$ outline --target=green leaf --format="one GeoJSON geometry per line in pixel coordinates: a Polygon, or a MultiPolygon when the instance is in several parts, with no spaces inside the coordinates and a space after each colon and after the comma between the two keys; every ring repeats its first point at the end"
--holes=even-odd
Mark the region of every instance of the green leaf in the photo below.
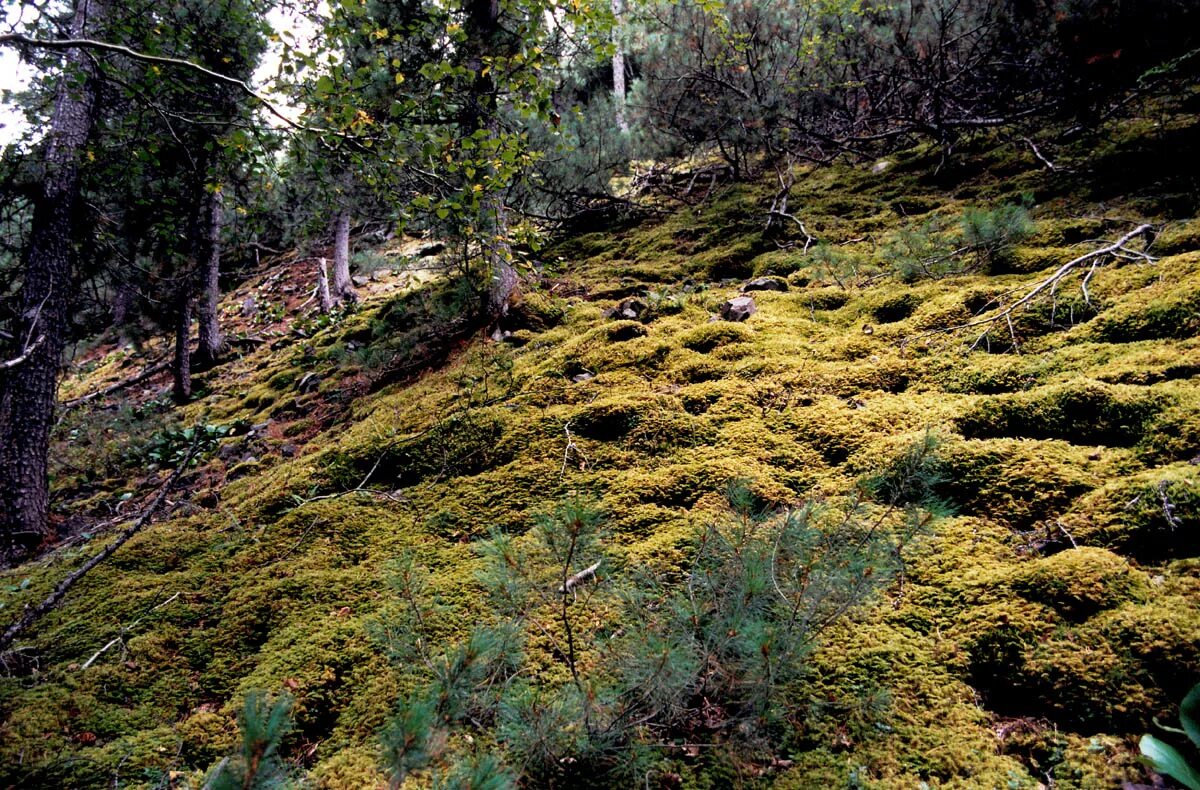
{"type": "Polygon", "coordinates": [[[1149,734],[1143,736],[1139,743],[1139,747],[1142,753],[1157,772],[1170,776],[1191,790],[1200,790],[1200,774],[1195,771],[1175,748],[1149,734]]]}
{"type": "Polygon", "coordinates": [[[1185,697],[1180,706],[1180,721],[1191,742],[1200,749],[1200,684],[1196,684],[1185,697]]]}

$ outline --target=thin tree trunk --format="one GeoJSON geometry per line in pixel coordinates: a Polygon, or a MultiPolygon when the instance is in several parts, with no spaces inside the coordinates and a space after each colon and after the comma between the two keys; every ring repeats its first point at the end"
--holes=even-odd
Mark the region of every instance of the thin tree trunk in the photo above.
{"type": "Polygon", "coordinates": [[[201,294],[198,306],[198,334],[197,363],[204,367],[210,367],[218,361],[224,350],[224,340],[220,328],[218,313],[220,298],[219,284],[221,249],[220,239],[223,221],[223,194],[218,190],[210,195],[206,220],[203,267],[201,273],[201,294]]]}
{"type": "MultiPolygon", "coordinates": [[[[49,486],[47,457],[54,416],[57,384],[69,315],[69,296],[72,285],[72,261],[73,215],[80,191],[78,164],[94,119],[96,93],[92,60],[81,49],[68,50],[64,72],[59,78],[44,154],[41,191],[35,203],[20,295],[20,314],[14,326],[15,343],[23,344],[44,338],[21,366],[4,374],[0,384],[0,561],[13,562],[25,556],[48,535],[49,486]]],[[[104,10],[101,0],[77,0],[71,27],[71,38],[82,38],[100,23],[104,10]]]]}
{"type": "Polygon", "coordinates": [[[625,54],[621,37],[621,22],[624,10],[624,0],[611,0],[612,12],[614,17],[613,42],[615,47],[612,62],[613,93],[615,121],[619,129],[623,132],[630,132],[626,114],[626,71],[625,54]]]}
{"type": "Polygon", "coordinates": [[[327,259],[321,256],[318,260],[318,268],[317,291],[321,312],[327,315],[331,312],[334,306],[334,302],[330,292],[327,264],[327,259]]]}
{"type": "Polygon", "coordinates": [[[176,315],[174,357],[172,365],[173,383],[173,396],[176,402],[184,403],[190,400],[192,393],[190,339],[190,329],[192,306],[191,284],[185,275],[184,281],[178,287],[175,303],[176,315]]]}
{"type": "Polygon", "coordinates": [[[349,266],[349,245],[351,218],[348,210],[342,209],[336,216],[334,226],[334,235],[332,291],[332,295],[337,302],[356,299],[356,294],[350,277],[349,266]]]}
{"type": "MultiPolygon", "coordinates": [[[[475,75],[469,98],[464,107],[460,131],[465,138],[482,129],[487,129],[496,137],[500,132],[494,77],[490,70],[484,68],[485,59],[501,54],[500,0],[468,0],[465,5],[467,12],[467,66],[475,75]]],[[[511,253],[507,243],[507,218],[502,196],[494,191],[482,201],[480,226],[476,229],[491,274],[484,307],[489,318],[496,319],[507,313],[509,302],[519,280],[511,261],[511,253]]]]}

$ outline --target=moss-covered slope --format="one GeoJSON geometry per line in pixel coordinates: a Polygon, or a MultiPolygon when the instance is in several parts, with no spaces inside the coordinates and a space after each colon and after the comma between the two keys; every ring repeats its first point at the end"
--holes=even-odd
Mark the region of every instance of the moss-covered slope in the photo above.
{"type": "MultiPolygon", "coordinates": [[[[956,510],[908,560],[904,583],[838,625],[813,656],[792,733],[769,766],[713,765],[684,753],[670,769],[697,787],[763,783],[787,787],[1110,787],[1142,776],[1135,740],[1200,677],[1200,337],[1200,220],[1175,180],[1100,195],[1083,169],[1138,157],[1143,133],[1135,124],[1109,150],[1089,151],[1073,173],[1048,173],[1029,153],[990,144],[968,155],[972,170],[932,173],[938,157],[922,150],[898,158],[882,173],[849,164],[801,174],[791,200],[813,233],[842,256],[836,265],[763,233],[770,185],[725,187],[699,208],[563,240],[540,285],[530,285],[512,343],[476,338],[420,379],[382,387],[373,354],[410,329],[386,286],[340,323],[296,332],[286,309],[263,345],[207,376],[198,402],[175,412],[145,400],[119,424],[102,408],[71,417],[94,463],[65,454],[57,484],[73,503],[64,524],[123,513],[122,492],[147,489],[146,464],[168,467],[183,440],[162,432],[164,423],[227,425],[171,512],[93,573],[22,642],[21,660],[0,681],[0,785],[159,787],[197,777],[234,744],[236,708],[247,689],[290,690],[297,698],[297,731],[288,747],[318,786],[352,788],[383,784],[375,739],[408,677],[368,634],[395,597],[385,581],[389,561],[408,549],[432,574],[450,641],[467,628],[480,601],[473,545],[495,529],[523,533],[536,512],[576,489],[596,494],[607,513],[613,553],[627,564],[669,569],[685,563],[718,492],[729,478],[748,478],[761,499],[781,505],[839,492],[927,429],[940,436],[946,479],[939,492],[956,510]],[[957,217],[965,208],[1017,201],[1031,194],[1034,232],[989,272],[903,282],[890,275],[884,240],[919,216],[957,217]],[[1014,317],[1015,351],[1006,325],[970,350],[977,335],[927,334],[969,319],[995,295],[1024,289],[1067,260],[1144,220],[1163,226],[1154,261],[1118,260],[1094,273],[1086,306],[1075,284],[1014,317]],[[742,325],[709,320],[747,276],[785,277],[789,290],[754,292],[759,311],[742,325]],[[642,322],[609,320],[602,311],[633,294],[649,305],[642,322]]],[[[17,612],[107,539],[100,530],[4,575],[3,613],[17,612]]],[[[75,395],[122,374],[115,351],[70,385],[75,395]]]]}

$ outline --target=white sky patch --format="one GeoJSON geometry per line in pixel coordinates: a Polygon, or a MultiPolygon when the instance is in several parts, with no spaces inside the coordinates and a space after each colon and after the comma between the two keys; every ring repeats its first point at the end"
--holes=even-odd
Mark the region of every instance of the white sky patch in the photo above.
{"type": "MultiPolygon", "coordinates": [[[[320,32],[319,25],[310,16],[297,12],[296,8],[276,6],[268,12],[267,21],[283,40],[270,42],[251,80],[253,86],[271,100],[276,109],[293,120],[298,119],[304,109],[288,104],[287,98],[272,90],[282,60],[285,44],[303,52],[310,52],[316,47],[320,32]]],[[[0,46],[0,91],[20,92],[27,89],[36,72],[30,64],[22,62],[16,49],[10,46],[0,46]]],[[[22,111],[13,101],[0,101],[0,148],[18,140],[30,130],[22,111]]],[[[28,24],[31,13],[37,13],[32,7],[6,0],[5,4],[3,29],[7,31],[21,28],[28,24]]],[[[328,16],[328,4],[323,0],[315,6],[314,12],[321,17],[328,16]]],[[[270,113],[263,113],[270,124],[278,126],[284,123],[270,113]]]]}
{"type": "MultiPolygon", "coordinates": [[[[27,88],[35,73],[34,69],[28,64],[21,61],[18,53],[14,47],[0,47],[0,91],[21,91],[27,88]]],[[[0,105],[0,147],[7,145],[19,139],[28,129],[23,112],[10,101],[3,101],[0,105]]],[[[8,31],[24,26],[37,11],[20,3],[6,3],[3,30],[8,31]]]]}

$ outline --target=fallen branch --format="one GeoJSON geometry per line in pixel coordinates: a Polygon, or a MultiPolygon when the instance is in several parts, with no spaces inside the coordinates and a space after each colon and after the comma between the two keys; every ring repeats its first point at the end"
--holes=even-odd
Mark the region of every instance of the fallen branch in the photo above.
{"type": "Polygon", "coordinates": [[[1055,163],[1042,154],[1038,147],[1032,139],[1024,136],[1023,140],[1030,148],[1035,157],[1048,169],[1053,172],[1057,172],[1059,168],[1055,163]]]}
{"type": "Polygon", "coordinates": [[[45,334],[40,334],[32,343],[22,350],[21,354],[14,358],[0,362],[0,371],[8,370],[16,367],[24,363],[41,345],[45,339],[45,334]]]}
{"type": "Polygon", "coordinates": [[[101,389],[77,398],[62,402],[59,407],[69,410],[89,402],[105,397],[142,382],[167,369],[170,363],[169,359],[164,359],[129,378],[120,381],[101,389]]]}
{"type": "Polygon", "coordinates": [[[0,637],[0,654],[5,653],[16,638],[43,616],[57,607],[67,593],[80,579],[110,556],[148,524],[176,485],[198,450],[200,445],[198,441],[193,443],[186,456],[163,485],[155,498],[132,525],[126,529],[111,543],[61,581],[41,603],[33,607],[27,605],[21,617],[7,627],[0,637]]]}
{"type": "Polygon", "coordinates": [[[561,595],[565,595],[575,593],[578,586],[583,583],[594,579],[597,571],[603,561],[599,559],[596,563],[580,571],[566,579],[564,584],[558,588],[557,592],[561,595]]]}
{"type": "Polygon", "coordinates": [[[564,424],[564,430],[567,441],[564,451],[562,464],[559,477],[560,481],[564,478],[567,466],[573,455],[579,465],[580,469],[586,469],[587,465],[586,458],[579,449],[570,430],[570,423],[569,421],[564,424]]]}
{"type": "MultiPolygon", "coordinates": [[[[952,326],[933,329],[905,339],[903,344],[934,335],[954,333],[981,326],[990,326],[999,321],[1005,321],[1016,345],[1015,330],[1011,321],[1013,313],[1047,291],[1054,291],[1063,279],[1085,264],[1091,264],[1091,269],[1086,276],[1082,287],[1085,298],[1090,300],[1087,284],[1090,280],[1096,267],[1107,257],[1142,260],[1150,263],[1155,259],[1143,251],[1129,249],[1126,245],[1135,238],[1148,234],[1153,229],[1151,224],[1142,224],[1114,242],[1080,256],[1062,265],[1050,275],[1037,283],[1020,298],[997,312],[952,326]]],[[[985,332],[975,344],[987,336],[985,332]]]]}
{"type": "MultiPolygon", "coordinates": [[[[113,639],[94,653],[79,669],[86,670],[91,666],[105,653],[117,644],[124,644],[124,638],[133,629],[139,625],[144,617],[141,617],[126,626],[122,626],[119,635],[113,639]]],[[[164,607],[178,599],[182,593],[177,592],[166,600],[150,609],[147,614],[152,613],[164,607]]]]}

